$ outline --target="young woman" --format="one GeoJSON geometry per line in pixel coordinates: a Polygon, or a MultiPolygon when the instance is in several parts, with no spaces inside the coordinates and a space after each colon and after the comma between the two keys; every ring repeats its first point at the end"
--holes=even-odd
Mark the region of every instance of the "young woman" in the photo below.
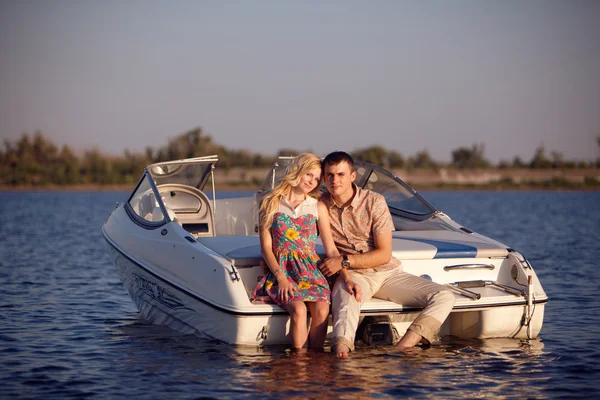
{"type": "MultiPolygon", "coordinates": [[[[319,349],[323,347],[327,331],[327,323],[331,294],[329,284],[319,269],[321,261],[316,252],[317,225],[327,257],[335,257],[339,255],[332,238],[327,209],[317,198],[322,167],[320,158],[314,154],[306,153],[295,158],[286,170],[285,174],[275,188],[262,199],[259,210],[259,234],[262,253],[269,270],[250,295],[250,300],[276,303],[288,311],[291,317],[290,324],[290,333],[294,349],[310,348],[319,349]],[[307,330],[307,308],[311,317],[310,331],[307,330]]],[[[350,283],[348,275],[345,270],[340,274],[350,283]]]]}

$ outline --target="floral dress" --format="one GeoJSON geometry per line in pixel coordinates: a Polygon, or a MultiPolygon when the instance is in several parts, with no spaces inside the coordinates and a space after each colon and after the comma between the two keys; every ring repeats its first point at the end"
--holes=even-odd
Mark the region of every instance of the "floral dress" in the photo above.
{"type": "Polygon", "coordinates": [[[309,197],[295,209],[291,207],[284,197],[282,197],[279,209],[275,214],[271,228],[272,246],[275,257],[288,280],[293,283],[295,287],[294,296],[282,303],[278,298],[278,284],[276,278],[270,270],[258,283],[255,289],[250,295],[250,300],[254,302],[271,303],[282,305],[297,301],[322,302],[330,303],[331,295],[329,284],[319,268],[321,261],[316,252],[315,243],[317,236],[317,200],[309,197]]]}

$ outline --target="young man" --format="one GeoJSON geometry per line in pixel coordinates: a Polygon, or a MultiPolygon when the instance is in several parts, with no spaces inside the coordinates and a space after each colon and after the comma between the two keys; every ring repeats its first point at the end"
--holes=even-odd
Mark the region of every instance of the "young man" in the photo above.
{"type": "Polygon", "coordinates": [[[392,218],[383,196],[369,190],[362,190],[353,183],[356,176],[353,158],[345,152],[334,152],[326,156],[323,162],[324,177],[328,193],[323,195],[322,200],[328,209],[334,242],[342,256],[328,259],[322,264],[321,269],[325,276],[331,276],[344,267],[348,270],[354,283],[353,287],[343,288],[344,282],[340,281],[334,286],[332,295],[334,352],[340,357],[346,358],[349,352],[354,350],[354,341],[359,320],[361,303],[373,297],[381,298],[407,306],[423,307],[423,310],[411,325],[396,346],[402,350],[411,348],[421,341],[432,342],[438,330],[449,314],[455,302],[454,294],[443,286],[402,271],[399,260],[392,257],[392,233],[394,229],[392,218]],[[351,293],[359,292],[358,285],[362,292],[362,302],[357,301],[351,293]]]}

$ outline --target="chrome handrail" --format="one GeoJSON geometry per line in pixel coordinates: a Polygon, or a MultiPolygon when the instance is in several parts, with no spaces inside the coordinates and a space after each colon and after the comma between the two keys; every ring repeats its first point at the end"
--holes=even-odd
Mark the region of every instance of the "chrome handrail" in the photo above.
{"type": "Polygon", "coordinates": [[[505,285],[494,281],[485,281],[486,285],[493,286],[497,287],[508,293],[518,296],[525,296],[525,292],[521,290],[516,289],[510,286],[505,285]]]}
{"type": "Polygon", "coordinates": [[[460,264],[458,265],[444,266],[444,271],[448,271],[462,269],[483,269],[494,270],[495,266],[491,264],[460,264]]]}
{"type": "Polygon", "coordinates": [[[510,294],[517,296],[525,296],[525,292],[507,285],[495,281],[487,280],[476,280],[474,281],[464,281],[449,283],[446,286],[450,287],[461,294],[465,296],[473,299],[477,299],[481,298],[481,294],[465,289],[474,287],[483,288],[487,286],[496,288],[510,294]]]}
{"type": "Polygon", "coordinates": [[[460,294],[473,300],[478,300],[481,298],[481,294],[468,290],[461,288],[455,283],[448,283],[450,284],[446,284],[446,286],[456,291],[460,294]]]}

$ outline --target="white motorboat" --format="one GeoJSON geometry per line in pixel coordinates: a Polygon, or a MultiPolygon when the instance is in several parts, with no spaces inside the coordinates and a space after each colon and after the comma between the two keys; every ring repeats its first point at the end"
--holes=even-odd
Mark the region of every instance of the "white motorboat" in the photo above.
{"type": "MultiPolygon", "coordinates": [[[[148,166],[128,199],[113,210],[102,229],[112,259],[123,283],[143,318],[157,324],[164,324],[183,332],[200,334],[227,343],[241,345],[289,344],[289,318],[287,312],[275,304],[252,304],[247,296],[264,273],[257,229],[257,197],[275,184],[291,158],[279,158],[255,195],[236,198],[220,198],[215,192],[214,171],[219,158],[212,156],[159,163],[148,166]]],[[[457,301],[451,314],[441,327],[440,334],[464,338],[536,338],[542,328],[545,305],[548,299],[532,266],[520,253],[499,242],[465,228],[431,205],[399,178],[383,168],[356,161],[357,186],[377,191],[385,196],[396,228],[393,234],[393,255],[402,261],[403,270],[452,288],[457,301]]],[[[362,304],[363,323],[357,338],[371,344],[390,342],[388,337],[402,335],[421,310],[375,298],[362,304]]],[[[318,252],[324,253],[322,246],[318,245],[318,252]]]]}

